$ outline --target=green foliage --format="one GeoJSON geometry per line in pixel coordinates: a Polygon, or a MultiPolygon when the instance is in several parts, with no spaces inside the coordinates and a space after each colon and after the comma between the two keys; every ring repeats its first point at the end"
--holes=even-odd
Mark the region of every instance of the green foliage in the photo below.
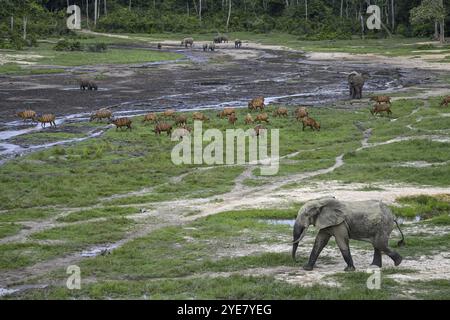
{"type": "Polygon", "coordinates": [[[78,41],[73,41],[64,39],[58,41],[54,48],[54,50],[59,51],[82,51],[83,49],[81,43],[78,41]]]}

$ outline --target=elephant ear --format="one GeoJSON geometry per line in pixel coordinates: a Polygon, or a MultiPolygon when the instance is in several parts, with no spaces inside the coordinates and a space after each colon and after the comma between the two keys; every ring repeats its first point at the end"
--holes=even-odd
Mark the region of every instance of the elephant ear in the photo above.
{"type": "Polygon", "coordinates": [[[337,225],[341,223],[345,220],[343,206],[340,202],[334,199],[330,201],[321,207],[316,217],[314,224],[316,228],[320,230],[329,227],[337,225]]]}

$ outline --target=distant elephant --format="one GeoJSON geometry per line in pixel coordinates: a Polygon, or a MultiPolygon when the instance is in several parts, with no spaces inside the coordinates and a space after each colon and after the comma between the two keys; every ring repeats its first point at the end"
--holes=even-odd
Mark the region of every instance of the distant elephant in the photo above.
{"type": "Polygon", "coordinates": [[[208,49],[208,44],[206,43],[204,43],[202,47],[202,48],[205,53],[208,49]]]}
{"type": "Polygon", "coordinates": [[[294,241],[293,244],[292,256],[294,260],[299,243],[305,235],[310,224],[314,225],[318,231],[313,248],[310,255],[308,263],[302,267],[308,271],[313,269],[319,255],[328,242],[331,236],[334,236],[337,244],[347,265],[344,271],[354,271],[355,269],[350,251],[349,243],[349,239],[353,239],[370,242],[374,248],[374,255],[372,265],[382,267],[382,253],[387,254],[394,262],[396,267],[402,262],[402,258],[399,254],[388,247],[389,236],[394,228],[394,222],[401,233],[402,239],[398,244],[399,246],[404,244],[404,237],[391,211],[385,204],[379,201],[342,202],[333,197],[327,197],[307,202],[299,211],[294,225],[293,234],[294,241]]]}
{"type": "Polygon", "coordinates": [[[216,36],[215,38],[214,36],[213,42],[216,43],[221,43],[222,41],[222,37],[220,36],[216,36]]]}
{"type": "Polygon", "coordinates": [[[238,39],[236,39],[235,42],[235,48],[241,48],[242,44],[242,41],[238,39]]]}
{"type": "Polygon", "coordinates": [[[194,42],[193,38],[184,38],[181,42],[182,47],[184,45],[187,49],[188,45],[192,48],[194,42]]]}
{"type": "Polygon", "coordinates": [[[211,51],[215,51],[215,47],[216,48],[214,43],[210,43],[208,47],[209,50],[211,51]]]}
{"type": "Polygon", "coordinates": [[[353,99],[362,99],[362,90],[364,85],[366,81],[370,76],[366,73],[359,73],[355,71],[353,71],[348,77],[348,81],[350,92],[350,97],[353,99]]]}

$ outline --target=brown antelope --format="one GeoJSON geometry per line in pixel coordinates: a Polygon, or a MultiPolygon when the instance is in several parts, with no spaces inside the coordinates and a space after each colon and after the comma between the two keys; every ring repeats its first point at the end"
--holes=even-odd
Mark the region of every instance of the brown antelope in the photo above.
{"type": "Polygon", "coordinates": [[[390,108],[390,105],[386,104],[382,104],[378,103],[377,104],[376,103],[371,111],[371,114],[374,115],[380,114],[384,112],[386,112],[388,116],[392,114],[392,112],[390,108]]]}
{"type": "Polygon", "coordinates": [[[255,122],[262,123],[260,122],[264,122],[268,124],[269,122],[269,118],[267,113],[260,113],[262,114],[258,114],[255,119],[255,122]]]}
{"type": "Polygon", "coordinates": [[[445,105],[447,108],[448,106],[448,105],[450,102],[450,96],[448,96],[444,98],[440,104],[441,107],[445,105]]]}
{"type": "Polygon", "coordinates": [[[250,111],[260,109],[261,111],[263,110],[265,106],[264,101],[265,101],[264,97],[258,97],[253,99],[248,103],[248,107],[250,111]]]}
{"type": "Polygon", "coordinates": [[[172,131],[172,125],[169,124],[164,122],[160,122],[162,123],[157,123],[153,131],[154,131],[156,135],[160,135],[162,132],[166,132],[168,136],[169,135],[170,135],[172,131]]]}
{"type": "Polygon", "coordinates": [[[202,113],[198,112],[194,112],[192,118],[194,119],[192,120],[205,121],[209,121],[209,118],[205,115],[202,113]]]}
{"type": "Polygon", "coordinates": [[[233,114],[235,114],[235,108],[224,108],[222,111],[218,112],[217,117],[223,118],[228,117],[233,114]]]}
{"type": "Polygon", "coordinates": [[[281,117],[286,116],[287,118],[288,114],[288,109],[284,107],[279,107],[278,109],[274,111],[273,116],[276,117],[281,117]]]}
{"type": "Polygon", "coordinates": [[[114,119],[110,122],[112,123],[116,126],[116,130],[118,130],[120,128],[125,128],[130,130],[130,131],[132,130],[131,123],[132,125],[132,121],[131,119],[127,117],[123,117],[123,118],[114,119]]]}
{"type": "Polygon", "coordinates": [[[250,114],[246,114],[248,115],[246,116],[244,121],[246,125],[254,123],[254,121],[251,115],[250,114]]]}
{"type": "Polygon", "coordinates": [[[305,127],[309,127],[313,130],[321,131],[320,130],[321,126],[320,125],[317,121],[312,118],[308,117],[304,117],[303,119],[302,117],[303,129],[302,129],[304,132],[305,128],[305,127]]]}
{"type": "Polygon", "coordinates": [[[374,96],[370,98],[371,101],[375,101],[377,103],[382,103],[391,104],[391,98],[388,96],[374,96]]]}
{"type": "Polygon", "coordinates": [[[307,117],[308,117],[309,114],[307,108],[305,107],[300,107],[295,110],[294,115],[298,121],[301,121],[302,118],[307,117]]]}
{"type": "Polygon", "coordinates": [[[163,112],[163,116],[167,118],[173,118],[175,115],[176,111],[173,109],[169,109],[163,112]]]}
{"type": "Polygon", "coordinates": [[[53,114],[45,114],[43,115],[38,117],[37,120],[37,121],[41,123],[41,126],[45,128],[47,122],[48,123],[49,123],[51,128],[52,125],[56,127],[56,123],[55,122],[56,116],[53,114]]]}
{"type": "Polygon", "coordinates": [[[175,124],[178,126],[179,125],[186,125],[187,123],[187,116],[183,115],[178,115],[180,116],[177,116],[175,120],[175,124]]]}
{"type": "Polygon", "coordinates": [[[156,122],[158,119],[157,114],[155,113],[149,113],[144,116],[143,122],[156,122]]]}
{"type": "Polygon", "coordinates": [[[112,116],[112,112],[109,110],[105,108],[98,110],[93,113],[90,118],[90,121],[92,121],[95,119],[97,119],[97,121],[101,121],[103,119],[108,119],[110,120],[112,116]]]}
{"type": "Polygon", "coordinates": [[[36,117],[37,115],[35,111],[31,110],[23,110],[25,111],[18,112],[17,115],[20,118],[24,121],[30,120],[35,121],[36,121],[36,117]]]}
{"type": "Polygon", "coordinates": [[[229,123],[234,125],[236,123],[237,119],[236,115],[234,114],[236,113],[232,113],[228,118],[228,121],[229,123]]]}

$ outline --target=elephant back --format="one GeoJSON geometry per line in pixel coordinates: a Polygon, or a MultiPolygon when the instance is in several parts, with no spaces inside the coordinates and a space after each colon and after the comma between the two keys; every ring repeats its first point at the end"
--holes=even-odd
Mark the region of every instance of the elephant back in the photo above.
{"type": "Polygon", "coordinates": [[[394,222],[392,213],[388,207],[380,201],[371,201],[344,202],[345,208],[344,212],[345,218],[349,228],[350,234],[353,239],[370,241],[382,234],[388,234],[392,231],[394,222]]]}

